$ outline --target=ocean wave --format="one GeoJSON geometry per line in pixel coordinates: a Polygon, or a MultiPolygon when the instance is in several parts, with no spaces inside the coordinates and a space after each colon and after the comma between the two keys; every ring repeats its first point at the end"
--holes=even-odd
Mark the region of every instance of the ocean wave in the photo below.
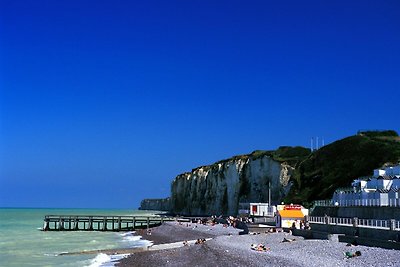
{"type": "Polygon", "coordinates": [[[124,236],[122,240],[124,242],[135,242],[140,240],[141,238],[141,236],[136,236],[130,235],[132,236],[124,236]]]}
{"type": "Polygon", "coordinates": [[[90,265],[87,266],[90,267],[112,267],[120,260],[128,256],[130,254],[124,254],[108,255],[103,253],[99,253],[95,258],[91,260],[90,265]]]}
{"type": "Polygon", "coordinates": [[[135,232],[129,232],[120,234],[118,234],[122,237],[121,242],[126,245],[124,245],[125,247],[127,246],[131,248],[135,248],[142,247],[151,246],[153,243],[150,241],[142,239],[142,236],[134,235],[135,232]]]}
{"type": "Polygon", "coordinates": [[[134,234],[136,232],[134,231],[130,231],[132,232],[121,233],[120,236],[125,237],[126,236],[130,236],[134,234]]]}
{"type": "Polygon", "coordinates": [[[56,253],[44,253],[43,255],[47,257],[56,257],[59,255],[56,253]]]}

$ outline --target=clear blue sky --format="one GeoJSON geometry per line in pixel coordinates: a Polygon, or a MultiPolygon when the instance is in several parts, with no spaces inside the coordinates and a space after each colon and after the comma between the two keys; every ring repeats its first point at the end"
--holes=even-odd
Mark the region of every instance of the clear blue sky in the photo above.
{"type": "Polygon", "coordinates": [[[310,146],[311,136],[324,137],[326,143],[354,134],[360,129],[400,129],[400,1],[119,1],[36,1],[2,0],[0,4],[0,206],[39,207],[106,207],[137,208],[142,198],[169,196],[170,184],[174,177],[195,167],[258,149],[274,149],[282,145],[310,146]]]}

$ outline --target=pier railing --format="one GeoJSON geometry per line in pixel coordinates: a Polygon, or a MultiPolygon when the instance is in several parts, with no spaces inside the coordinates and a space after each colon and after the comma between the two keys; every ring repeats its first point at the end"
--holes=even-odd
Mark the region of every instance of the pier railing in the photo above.
{"type": "Polygon", "coordinates": [[[128,231],[160,225],[165,221],[173,221],[176,219],[172,217],[140,216],[115,216],[93,215],[45,215],[43,229],[45,231],[128,231]]]}
{"type": "Polygon", "coordinates": [[[308,222],[313,223],[320,224],[339,225],[348,226],[361,227],[365,227],[381,229],[395,230],[400,231],[400,221],[395,219],[385,220],[370,219],[348,218],[335,217],[323,216],[308,216],[307,218],[308,222]]]}

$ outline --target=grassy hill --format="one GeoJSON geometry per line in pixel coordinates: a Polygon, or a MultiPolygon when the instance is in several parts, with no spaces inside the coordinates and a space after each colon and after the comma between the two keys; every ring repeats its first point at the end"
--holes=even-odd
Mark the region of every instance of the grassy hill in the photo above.
{"type": "Polygon", "coordinates": [[[323,147],[312,153],[304,160],[296,166],[296,170],[292,180],[294,184],[288,196],[286,197],[285,202],[300,203],[307,204],[314,200],[321,199],[330,199],[333,193],[337,188],[350,186],[351,182],[358,177],[371,175],[374,169],[381,167],[384,163],[397,163],[400,159],[400,138],[395,131],[364,131],[352,136],[342,139],[323,147]]]}

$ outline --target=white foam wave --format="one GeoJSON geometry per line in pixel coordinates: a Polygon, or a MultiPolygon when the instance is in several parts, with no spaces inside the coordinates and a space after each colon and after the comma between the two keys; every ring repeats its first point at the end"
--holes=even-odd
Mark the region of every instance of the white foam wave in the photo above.
{"type": "Polygon", "coordinates": [[[59,255],[55,253],[45,253],[42,255],[49,257],[56,257],[59,255]]]}
{"type": "Polygon", "coordinates": [[[132,236],[124,236],[122,240],[124,242],[135,242],[140,240],[141,238],[141,236],[136,236],[130,235],[132,236]]]}
{"type": "Polygon", "coordinates": [[[130,231],[132,232],[121,233],[120,236],[125,237],[126,236],[130,236],[134,234],[136,232],[134,231],[130,231]]]}
{"type": "Polygon", "coordinates": [[[112,267],[120,260],[128,256],[130,254],[124,254],[108,255],[103,253],[99,253],[95,258],[91,260],[90,265],[87,266],[90,267],[112,267]]]}
{"type": "Polygon", "coordinates": [[[98,267],[102,266],[102,264],[109,262],[110,262],[111,258],[109,255],[103,253],[99,253],[95,258],[91,260],[89,267],[98,267]]]}

